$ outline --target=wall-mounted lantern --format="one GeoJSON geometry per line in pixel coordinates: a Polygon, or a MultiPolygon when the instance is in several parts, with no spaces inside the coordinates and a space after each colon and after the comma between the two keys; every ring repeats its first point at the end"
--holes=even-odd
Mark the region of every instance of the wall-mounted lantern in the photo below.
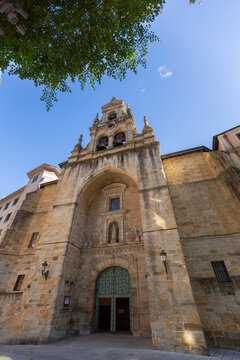
{"type": "Polygon", "coordinates": [[[48,264],[45,260],[43,264],[42,263],[42,268],[41,272],[43,277],[45,277],[45,280],[47,280],[49,272],[49,270],[46,270],[46,269],[48,265],[48,264]]]}
{"type": "Polygon", "coordinates": [[[165,268],[166,274],[168,273],[167,264],[167,254],[163,249],[160,254],[160,256],[165,268]]]}

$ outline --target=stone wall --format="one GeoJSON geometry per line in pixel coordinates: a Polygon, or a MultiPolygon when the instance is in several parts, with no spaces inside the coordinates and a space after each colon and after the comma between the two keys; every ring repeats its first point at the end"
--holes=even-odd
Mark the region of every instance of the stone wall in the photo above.
{"type": "Polygon", "coordinates": [[[240,329],[240,320],[239,285],[240,269],[239,265],[240,243],[240,211],[238,195],[240,188],[237,173],[228,164],[224,155],[220,153],[205,153],[200,152],[169,158],[163,160],[164,168],[167,178],[180,238],[195,299],[197,303],[206,338],[208,345],[239,349],[240,329]],[[220,283],[216,281],[211,261],[224,261],[232,282],[220,283]]]}
{"type": "MultiPolygon", "coordinates": [[[[12,302],[10,315],[14,319],[12,324],[9,328],[7,341],[18,343],[29,343],[48,342],[52,319],[52,315],[56,298],[59,278],[58,266],[54,267],[54,253],[59,246],[53,243],[49,245],[47,235],[50,223],[52,202],[54,198],[54,191],[57,185],[52,185],[35,192],[28,195],[23,204],[21,210],[17,213],[12,226],[8,231],[1,245],[0,253],[1,275],[1,292],[2,290],[1,299],[9,297],[12,302]],[[21,296],[13,290],[18,275],[25,275],[23,283],[21,287],[21,296]],[[49,268],[49,277],[47,281],[42,277],[41,272],[42,264],[46,259],[50,265],[49,268]],[[33,232],[39,232],[39,236],[34,248],[27,248],[33,232]]],[[[0,305],[0,311],[5,312],[6,304],[2,301],[0,305]]],[[[6,317],[1,316],[1,327],[6,321],[6,317]]]]}

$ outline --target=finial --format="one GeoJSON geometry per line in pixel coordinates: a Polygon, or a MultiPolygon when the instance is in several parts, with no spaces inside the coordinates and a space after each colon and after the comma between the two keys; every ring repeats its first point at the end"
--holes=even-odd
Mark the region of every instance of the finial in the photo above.
{"type": "Polygon", "coordinates": [[[74,150],[75,151],[76,150],[81,151],[83,149],[82,144],[83,135],[81,134],[78,140],[78,143],[75,145],[74,150]]]}
{"type": "Polygon", "coordinates": [[[149,126],[147,117],[145,115],[144,117],[144,124],[145,126],[149,126]]]}
{"type": "Polygon", "coordinates": [[[116,100],[117,100],[117,97],[114,96],[111,100],[111,101],[116,100]]]}
{"type": "Polygon", "coordinates": [[[83,137],[82,133],[79,138],[78,143],[79,147],[83,146],[82,145],[82,141],[83,137]]]}
{"type": "Polygon", "coordinates": [[[127,105],[127,114],[130,116],[131,115],[131,111],[129,103],[127,105]]]}
{"type": "Polygon", "coordinates": [[[95,125],[99,122],[98,113],[97,113],[95,118],[94,119],[94,123],[95,125]]]}

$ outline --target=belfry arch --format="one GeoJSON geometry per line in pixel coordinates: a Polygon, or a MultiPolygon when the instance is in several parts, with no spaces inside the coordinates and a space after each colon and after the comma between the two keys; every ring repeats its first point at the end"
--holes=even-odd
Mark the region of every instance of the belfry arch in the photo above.
{"type": "Polygon", "coordinates": [[[122,331],[131,332],[132,330],[131,312],[132,302],[132,291],[130,273],[125,269],[118,266],[111,266],[102,271],[97,278],[95,294],[95,309],[94,332],[99,332],[103,331],[116,333],[114,332],[122,331]]]}

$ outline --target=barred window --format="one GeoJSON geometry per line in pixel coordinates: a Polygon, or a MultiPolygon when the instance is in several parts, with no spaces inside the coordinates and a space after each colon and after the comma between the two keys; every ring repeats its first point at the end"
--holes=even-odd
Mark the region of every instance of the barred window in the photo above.
{"type": "Polygon", "coordinates": [[[224,263],[224,261],[213,261],[215,262],[211,262],[216,278],[217,281],[220,282],[229,282],[231,281],[229,276],[228,272],[224,263]]]}
{"type": "Polygon", "coordinates": [[[25,275],[18,275],[15,285],[13,289],[13,291],[20,291],[25,275]]]}
{"type": "Polygon", "coordinates": [[[34,247],[39,233],[37,232],[35,233],[33,233],[30,240],[28,247],[29,248],[33,248],[34,247]]]}

